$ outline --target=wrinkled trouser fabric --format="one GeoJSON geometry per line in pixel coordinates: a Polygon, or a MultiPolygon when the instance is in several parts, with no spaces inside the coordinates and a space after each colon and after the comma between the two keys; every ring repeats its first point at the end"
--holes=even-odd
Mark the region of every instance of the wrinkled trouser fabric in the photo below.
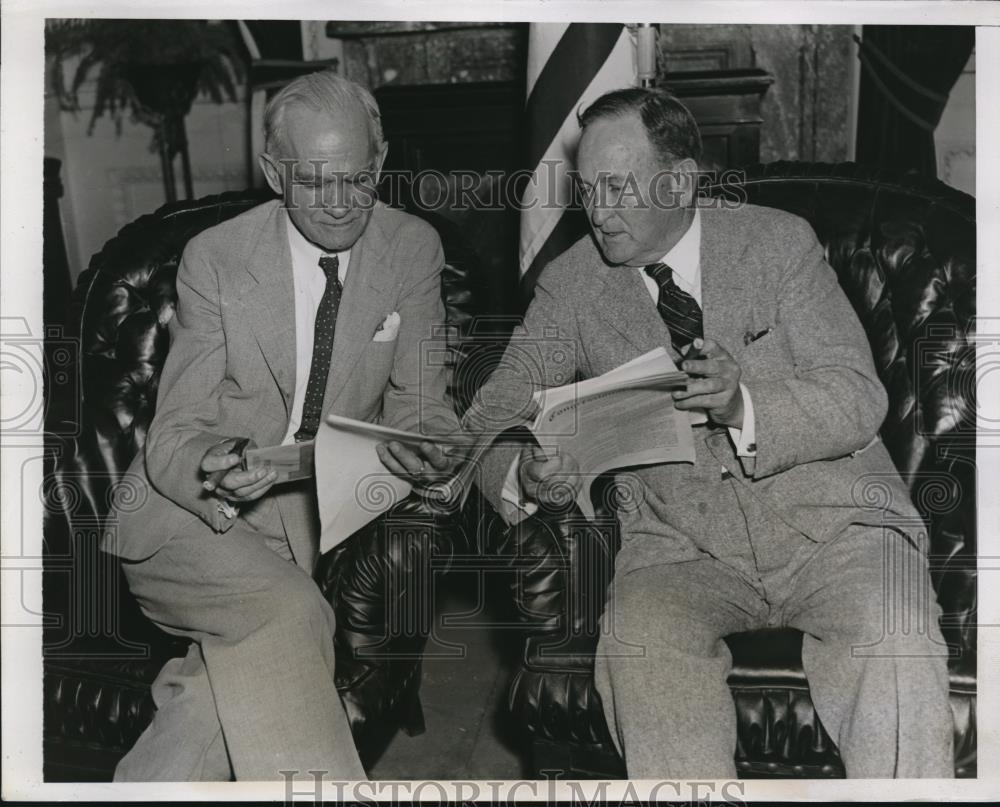
{"type": "MultiPolygon", "coordinates": [[[[736,711],[726,679],[733,663],[723,636],[762,627],[792,626],[804,632],[802,661],[817,714],[839,749],[849,778],[953,777],[953,719],[948,700],[947,650],[938,626],[939,613],[924,557],[898,532],[854,525],[827,543],[815,543],[788,531],[750,503],[734,524],[732,556],[647,565],[617,574],[609,592],[595,664],[595,680],[613,737],[633,779],[735,778],[736,711]]],[[[626,539],[621,552],[631,551],[626,539]]]]}
{"type": "Polygon", "coordinates": [[[195,521],[189,530],[171,539],[149,559],[122,564],[130,587],[145,614],[163,630],[194,639],[187,657],[169,660],[152,686],[157,712],[152,722],[115,771],[115,781],[258,780],[284,780],[281,771],[326,771],[328,778],[350,780],[366,779],[334,681],[334,612],[309,574],[294,563],[285,539],[264,534],[239,522],[223,535],[195,521]]]}

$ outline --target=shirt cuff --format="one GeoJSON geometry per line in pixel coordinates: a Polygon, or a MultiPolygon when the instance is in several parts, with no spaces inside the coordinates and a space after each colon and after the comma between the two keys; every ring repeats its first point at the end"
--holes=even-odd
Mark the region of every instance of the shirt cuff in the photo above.
{"type": "Polygon", "coordinates": [[[728,429],[730,437],[736,449],[737,456],[744,457],[755,457],[757,449],[755,439],[755,416],[751,397],[748,388],[741,382],[740,387],[743,404],[743,428],[739,429],[732,427],[728,429]]]}
{"type": "MultiPolygon", "coordinates": [[[[501,501],[506,504],[529,516],[534,515],[538,509],[538,505],[533,502],[524,501],[521,494],[519,478],[520,454],[516,454],[509,467],[503,485],[501,493],[501,501]]],[[[512,509],[508,508],[508,514],[513,516],[512,509]]],[[[507,520],[512,521],[512,517],[507,520]]]]}

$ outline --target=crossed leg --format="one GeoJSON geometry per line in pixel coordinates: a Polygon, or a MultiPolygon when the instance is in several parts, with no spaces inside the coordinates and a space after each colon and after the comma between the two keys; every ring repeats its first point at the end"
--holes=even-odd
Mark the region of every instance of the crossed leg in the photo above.
{"type": "Polygon", "coordinates": [[[166,631],[191,637],[197,645],[184,660],[171,660],[153,685],[158,708],[154,721],[119,765],[115,780],[176,781],[229,777],[221,755],[226,752],[237,780],[282,780],[281,771],[323,771],[331,778],[353,780],[366,778],[334,682],[334,613],[308,574],[274,549],[274,540],[239,524],[220,536],[195,521],[190,530],[171,539],[151,558],[124,566],[129,585],[146,615],[166,631]]]}

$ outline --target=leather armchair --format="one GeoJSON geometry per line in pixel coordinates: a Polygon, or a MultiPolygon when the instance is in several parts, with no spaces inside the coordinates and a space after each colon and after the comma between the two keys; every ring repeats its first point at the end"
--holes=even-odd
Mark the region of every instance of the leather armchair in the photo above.
{"type": "MultiPolygon", "coordinates": [[[[185,243],[199,231],[240,213],[268,198],[258,192],[243,192],[169,205],[128,225],[94,257],[76,289],[74,322],[79,326],[80,397],[74,437],[57,438],[71,431],[64,422],[49,430],[46,476],[44,603],[47,617],[44,634],[45,776],[48,781],[108,780],[118,759],[130,748],[155,713],[148,687],[167,658],[186,653],[187,641],[160,632],[142,614],[129,593],[116,559],[96,549],[103,530],[115,528],[107,521],[111,494],[134,455],[141,450],[154,412],[159,375],[168,347],[167,324],[174,314],[176,268],[185,243]]],[[[336,611],[337,684],[364,762],[372,760],[397,725],[412,734],[424,730],[418,694],[423,650],[430,627],[431,588],[449,564],[455,545],[464,546],[464,528],[460,516],[432,512],[412,497],[321,558],[314,577],[336,611]]],[[[447,257],[442,286],[455,362],[463,360],[456,341],[467,328],[477,302],[468,278],[479,270],[476,257],[450,223],[434,218],[447,257]]]]}
{"type": "MultiPolygon", "coordinates": [[[[889,393],[890,407],[880,433],[929,528],[932,577],[943,612],[942,629],[950,647],[951,699],[955,720],[955,775],[975,777],[976,765],[976,588],[975,357],[975,199],[933,180],[891,177],[853,164],[829,165],[786,162],[753,167],[738,187],[723,181],[705,188],[714,197],[741,193],[749,202],[783,209],[809,220],[868,334],[880,376],[889,393]]],[[[598,522],[589,524],[576,508],[560,514],[542,512],[508,531],[505,550],[517,569],[513,595],[527,635],[523,660],[510,689],[508,705],[533,749],[535,770],[561,770],[566,778],[624,776],[624,767],[611,742],[593,680],[593,660],[606,591],[612,577],[619,540],[613,509],[613,493],[606,487],[595,492],[598,522]]],[[[839,753],[814,712],[800,660],[801,634],[790,629],[768,629],[728,637],[735,663],[729,681],[738,715],[735,757],[740,776],[843,777],[839,753]]]]}

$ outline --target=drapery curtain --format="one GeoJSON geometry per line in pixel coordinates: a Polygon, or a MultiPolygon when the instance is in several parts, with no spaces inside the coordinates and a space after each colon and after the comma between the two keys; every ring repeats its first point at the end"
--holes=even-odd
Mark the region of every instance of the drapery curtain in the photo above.
{"type": "Polygon", "coordinates": [[[933,135],[948,100],[948,96],[969,58],[975,42],[975,29],[970,26],[865,26],[858,41],[861,70],[855,159],[859,162],[893,169],[902,172],[912,171],[936,177],[936,159],[933,135]]]}

